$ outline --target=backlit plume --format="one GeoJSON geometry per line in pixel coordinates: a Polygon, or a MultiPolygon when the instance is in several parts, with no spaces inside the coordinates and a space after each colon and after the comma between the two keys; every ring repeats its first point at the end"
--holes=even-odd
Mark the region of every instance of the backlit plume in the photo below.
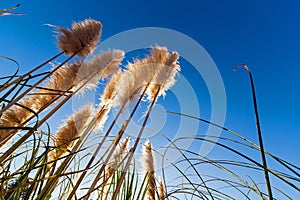
{"type": "Polygon", "coordinates": [[[71,55],[77,53],[78,56],[83,57],[93,52],[97,45],[100,40],[100,38],[102,30],[102,24],[96,20],[88,19],[81,22],[75,22],[73,23],[71,28],[69,30],[68,28],[56,27],[59,31],[59,33],[57,37],[58,43],[58,48],[59,48],[66,53],[65,54],[71,55]]]}
{"type": "Polygon", "coordinates": [[[168,52],[167,48],[158,46],[155,46],[151,51],[150,55],[145,58],[140,60],[136,59],[134,63],[130,63],[126,66],[127,70],[124,71],[120,76],[118,82],[115,87],[116,94],[113,102],[114,106],[118,106],[123,105],[127,102],[134,102],[137,95],[141,93],[145,87],[149,84],[147,91],[148,98],[151,102],[154,97],[156,92],[159,91],[158,96],[165,95],[167,90],[171,88],[175,83],[175,77],[179,70],[180,72],[180,67],[177,63],[179,58],[178,52],[168,52]]]}
{"type": "Polygon", "coordinates": [[[66,119],[65,123],[64,124],[58,131],[55,135],[54,138],[54,145],[55,149],[50,152],[49,157],[49,161],[55,160],[55,159],[59,158],[65,154],[75,141],[80,135],[87,126],[91,119],[93,118],[94,114],[94,109],[92,104],[87,104],[87,105],[83,107],[78,111],[66,119]]]}
{"type": "MultiPolygon", "coordinates": [[[[78,74],[76,78],[76,85],[80,86],[86,82],[86,80],[90,80],[85,84],[85,89],[93,89],[97,87],[98,81],[102,78],[106,78],[110,75],[115,73],[121,63],[123,59],[125,54],[123,51],[119,50],[109,50],[101,53],[99,55],[93,56],[91,60],[88,60],[82,63],[82,67],[79,70],[78,74]]],[[[84,93],[84,90],[81,90],[80,93],[84,93]]]]}
{"type": "Polygon", "coordinates": [[[152,150],[151,143],[148,139],[144,145],[143,149],[143,153],[142,162],[147,178],[147,193],[146,191],[147,199],[150,200],[155,200],[155,196],[156,192],[155,193],[156,188],[155,175],[155,159],[152,150]]]}
{"type": "Polygon", "coordinates": [[[156,71],[147,93],[148,95],[148,99],[152,101],[157,91],[158,89],[159,91],[158,96],[164,96],[166,95],[166,91],[172,87],[175,83],[175,78],[176,74],[180,71],[180,67],[178,64],[179,55],[177,52],[173,52],[169,53],[166,48],[157,46],[151,50],[151,55],[152,55],[148,60],[148,64],[154,63],[153,64],[157,63],[156,67],[156,71]]]}
{"type": "Polygon", "coordinates": [[[126,138],[124,138],[120,145],[117,148],[115,152],[112,157],[112,160],[108,163],[107,168],[107,170],[105,176],[105,180],[108,180],[113,174],[120,166],[122,164],[123,160],[125,157],[128,150],[129,142],[130,142],[130,138],[128,137],[126,138]]]}
{"type": "MultiPolygon", "coordinates": [[[[70,89],[74,86],[74,81],[81,64],[78,62],[63,66],[56,71],[55,71],[51,77],[46,83],[42,85],[42,88],[35,90],[33,95],[27,96],[18,103],[27,108],[24,108],[20,106],[14,105],[4,112],[0,120],[0,125],[3,126],[14,126],[12,127],[24,126],[24,123],[32,117],[34,113],[27,109],[28,108],[35,112],[41,111],[53,103],[62,95],[63,91],[66,91],[70,89]]],[[[13,136],[17,131],[11,130],[0,130],[0,139],[5,137],[9,135],[13,136]]]]}

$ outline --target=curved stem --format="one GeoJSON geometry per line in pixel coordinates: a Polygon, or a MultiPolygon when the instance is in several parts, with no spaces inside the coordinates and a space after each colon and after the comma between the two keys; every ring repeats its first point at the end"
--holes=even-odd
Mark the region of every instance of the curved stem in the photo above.
{"type": "Polygon", "coordinates": [[[240,67],[244,67],[248,72],[250,79],[251,87],[252,91],[252,95],[254,107],[256,121],[256,125],[258,136],[260,147],[261,156],[264,169],[265,178],[267,186],[268,191],[269,199],[273,200],[272,191],[269,176],[267,168],[267,164],[265,155],[264,150],[262,135],[261,131],[259,118],[258,109],[257,103],[256,96],[252,74],[249,68],[246,64],[241,64],[235,68],[234,71],[238,70],[240,67]]]}

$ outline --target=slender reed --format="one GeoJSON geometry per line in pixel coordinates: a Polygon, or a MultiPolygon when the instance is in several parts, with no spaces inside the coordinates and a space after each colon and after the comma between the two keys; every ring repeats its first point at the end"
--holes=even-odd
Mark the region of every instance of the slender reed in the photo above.
{"type": "Polygon", "coordinates": [[[269,176],[268,171],[268,169],[265,154],[263,143],[262,135],[260,125],[259,117],[258,112],[258,108],[257,103],[256,96],[252,74],[249,68],[246,64],[241,64],[234,69],[235,71],[239,69],[240,67],[244,67],[247,71],[249,75],[251,85],[253,102],[254,106],[255,115],[256,121],[256,125],[258,136],[260,147],[261,156],[263,165],[265,178],[267,186],[269,198],[271,200],[273,200],[272,190],[269,176]]]}
{"type": "MultiPolygon", "coordinates": [[[[122,74],[122,70],[120,68],[111,78],[105,88],[100,98],[101,102],[98,113],[95,119],[95,123],[97,122],[98,126],[102,126],[100,125],[104,123],[103,121],[104,121],[101,116],[103,116],[102,112],[105,110],[106,115],[108,113],[111,107],[111,102],[116,92],[116,86],[122,74]]],[[[101,141],[98,145],[91,158],[87,164],[83,172],[77,180],[75,185],[74,185],[72,190],[68,196],[68,200],[71,200],[73,196],[76,192],[83,179],[93,163],[96,157],[102,146],[109,134],[123,110],[124,106],[122,106],[108,129],[103,137],[101,141]]]]}
{"type": "Polygon", "coordinates": [[[156,94],[153,96],[153,100],[151,103],[150,107],[149,107],[143,123],[136,140],[133,147],[131,148],[129,152],[129,156],[126,163],[124,168],[122,172],[118,183],[112,197],[112,200],[116,200],[119,192],[121,188],[121,186],[125,178],[125,176],[128,170],[133,157],[138,144],[139,144],[140,139],[147,122],[153,107],[154,106],[159,93],[159,89],[158,89],[156,94]]]}
{"type": "MultiPolygon", "coordinates": [[[[138,101],[132,111],[128,119],[123,122],[123,124],[115,138],[113,142],[113,146],[111,147],[109,152],[104,162],[98,172],[86,195],[84,197],[85,200],[87,200],[92,192],[94,191],[96,185],[100,178],[110,159],[113,154],[114,150],[115,150],[117,145],[122,137],[128,125],[136,111],[138,107],[138,106],[142,100],[142,99],[145,94],[148,87],[148,85],[147,85],[141,95],[138,101]]],[[[124,103],[123,105],[125,105],[124,103]]]]}
{"type": "MultiPolygon", "coordinates": [[[[123,110],[125,106],[127,101],[134,101],[135,97],[141,90],[145,85],[146,81],[148,81],[148,78],[143,78],[142,73],[147,72],[146,68],[143,72],[142,67],[144,67],[140,64],[140,60],[136,60],[132,65],[131,63],[127,66],[127,70],[124,73],[120,70],[114,75],[106,87],[101,98],[101,104],[105,104],[109,106],[122,106],[118,113],[102,140],[99,144],[91,159],[86,168],[91,165],[95,158],[95,157],[102,146],[107,137],[114,125],[117,119],[123,110]]],[[[112,154],[115,148],[114,148],[118,143],[117,141],[107,156],[107,160],[101,168],[93,183],[88,192],[88,195],[94,188],[101,174],[105,168],[107,162],[109,158],[112,154]]],[[[122,126],[124,130],[120,131],[118,135],[122,135],[126,128],[128,124],[122,126]]],[[[149,73],[148,77],[152,78],[151,74],[149,68],[147,68],[149,73]]],[[[78,181],[75,186],[76,190],[78,186],[78,181]]],[[[74,188],[71,194],[72,196],[74,193],[74,188]]],[[[143,94],[145,94],[146,90],[145,88],[143,94]]],[[[135,112],[136,108],[135,108],[132,114],[135,112]]],[[[121,140],[120,136],[117,140],[121,140]]],[[[87,173],[83,173],[82,176],[83,176],[87,173]]],[[[132,118],[132,115],[129,120],[132,118]]],[[[82,181],[82,178],[79,180],[82,181]]],[[[141,101],[141,97],[139,101],[141,101]]],[[[148,88],[148,86],[145,87],[148,88]]]]}
{"type": "MultiPolygon", "coordinates": [[[[120,78],[116,87],[117,94],[116,94],[112,103],[113,106],[124,106],[128,101],[133,102],[135,101],[135,97],[139,94],[144,87],[145,87],[140,98],[136,104],[128,120],[126,120],[120,130],[115,139],[114,144],[109,153],[104,163],[101,167],[98,173],[86,195],[84,199],[88,199],[89,195],[94,189],[96,185],[99,180],[102,173],[105,168],[107,163],[115,148],[122,136],[136,109],[144,95],[148,90],[148,88],[155,75],[160,69],[161,63],[165,63],[165,60],[168,60],[167,65],[170,59],[165,59],[165,54],[169,55],[166,48],[157,47],[151,51],[151,55],[142,60],[135,59],[134,63],[130,63],[126,66],[127,69],[120,78]]],[[[177,62],[178,56],[176,60],[177,62]]]]}
{"type": "Polygon", "coordinates": [[[28,72],[22,75],[16,79],[1,86],[0,88],[0,92],[4,91],[6,89],[12,85],[14,84],[18,84],[26,77],[30,75],[34,72],[36,71],[50,62],[55,59],[62,55],[65,52],[60,52],[60,53],[54,56],[41,64],[28,72]]]}
{"type": "MultiPolygon", "coordinates": [[[[93,66],[100,63],[105,64],[105,66],[100,74],[102,78],[102,76],[106,77],[111,73],[115,71],[116,69],[120,64],[124,56],[124,52],[119,50],[114,50],[106,53],[102,53],[103,56],[96,57],[96,58],[91,61],[87,61],[88,65],[86,66],[92,66],[89,68],[93,68],[93,66]]],[[[94,118],[89,122],[87,127],[83,132],[72,149],[70,155],[78,150],[83,141],[95,127],[95,125],[102,126],[106,120],[107,117],[106,117],[108,113],[110,108],[105,106],[101,106],[101,108],[97,114],[95,118],[94,118]]],[[[70,162],[72,158],[72,156],[68,156],[60,166],[55,173],[56,174],[62,173],[66,168],[70,162]]],[[[49,191],[54,189],[54,187],[56,180],[52,180],[54,181],[51,181],[44,187],[43,192],[44,193],[40,195],[46,195],[49,191]]],[[[69,197],[75,194],[76,190],[75,188],[79,186],[76,184],[69,197]]],[[[92,86],[90,85],[92,84],[86,84],[89,82],[85,81],[84,85],[92,86]]],[[[77,90],[81,91],[82,88],[78,88],[77,90]]],[[[94,77],[92,76],[91,75],[90,79],[94,77]]],[[[81,80],[86,80],[84,79],[78,79],[81,80]]],[[[82,173],[85,174],[85,172],[82,173]]],[[[93,78],[92,81],[93,83],[93,78]]]]}
{"type": "Polygon", "coordinates": [[[74,54],[71,56],[50,72],[38,81],[33,85],[26,90],[12,101],[8,104],[2,109],[0,110],[0,114],[5,112],[7,110],[17,102],[23,98],[24,97],[41,83],[51,76],[54,73],[59,69],[66,63],[73,58],[76,54],[74,54]]]}

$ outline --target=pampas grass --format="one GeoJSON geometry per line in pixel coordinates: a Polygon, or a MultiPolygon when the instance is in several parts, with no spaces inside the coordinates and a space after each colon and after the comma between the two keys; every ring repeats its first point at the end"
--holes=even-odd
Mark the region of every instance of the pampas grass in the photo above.
{"type": "Polygon", "coordinates": [[[78,137],[80,137],[83,130],[88,124],[88,123],[94,115],[94,108],[92,104],[88,104],[72,115],[66,120],[64,124],[58,131],[55,135],[54,138],[54,150],[50,152],[49,157],[49,161],[52,161],[57,159],[61,157],[70,149],[72,145],[78,137]]]}
{"type": "MultiPolygon", "coordinates": [[[[20,106],[17,106],[17,105],[13,107],[6,112],[3,113],[0,119],[0,126],[3,127],[16,127],[16,128],[22,125],[22,123],[26,121],[27,120],[29,116],[33,115],[33,112],[25,108],[31,108],[33,102],[29,100],[23,100],[20,104],[20,106]]],[[[5,138],[12,133],[16,131],[17,130],[11,129],[0,129],[0,141],[5,138]]]]}
{"type": "Polygon", "coordinates": [[[163,182],[161,178],[159,178],[158,183],[157,192],[158,190],[158,200],[165,200],[165,187],[163,182]]]}
{"type": "Polygon", "coordinates": [[[169,145],[161,147],[166,151],[162,154],[154,149],[149,139],[142,147],[142,165],[144,172],[144,180],[138,176],[134,158],[135,153],[142,146],[140,142],[152,110],[158,98],[166,95],[168,90],[175,84],[176,75],[180,70],[178,53],[169,51],[166,47],[156,46],[151,49],[149,55],[142,59],[136,59],[122,69],[118,69],[125,55],[122,50],[112,50],[104,51],[88,60],[82,60],[67,64],[76,54],[83,58],[93,51],[100,39],[102,24],[96,21],[89,19],[82,22],[74,23],[70,29],[58,27],[58,45],[62,52],[53,59],[64,53],[72,56],[49,72],[38,74],[32,74],[49,60],[18,78],[17,73],[7,77],[5,83],[0,87],[0,91],[6,91],[0,100],[1,109],[0,116],[0,141],[7,150],[0,153],[0,199],[87,199],[91,197],[101,199],[160,199],[239,199],[243,198],[250,199],[286,198],[293,199],[293,192],[299,192],[300,168],[264,150],[261,141],[259,146],[235,132],[207,120],[185,114],[173,112],[167,113],[207,123],[223,130],[224,134],[218,141],[212,140],[213,136],[206,137],[200,133],[192,133],[194,137],[186,137],[170,139],[167,133],[160,132],[157,136],[167,141],[169,145]],[[56,133],[52,135],[52,126],[47,124],[47,120],[53,115],[75,94],[83,94],[87,89],[96,89],[99,79],[108,78],[96,109],[93,105],[86,105],[67,118],[56,133]],[[177,142],[191,139],[194,143],[211,142],[222,152],[217,159],[201,155],[193,150],[180,147],[177,142]],[[143,122],[132,147],[128,150],[129,138],[124,138],[124,133],[138,110],[144,108],[140,104],[144,99],[148,105],[143,122]],[[117,132],[114,128],[119,117],[128,108],[131,112],[117,132]],[[265,161],[261,164],[253,154],[260,153],[270,159],[271,167],[267,167],[265,161]],[[19,130],[29,130],[25,133],[20,131],[21,138],[16,140],[10,147],[6,142],[19,130]],[[181,157],[177,160],[169,160],[166,153],[170,150],[178,151],[181,157]],[[118,109],[117,115],[113,117],[108,127],[104,126],[111,109],[118,109]],[[263,172],[275,181],[260,184],[261,179],[257,177],[263,172]],[[157,171],[155,159],[162,162],[161,171],[157,171]],[[44,77],[32,85],[31,80],[40,76],[44,77]],[[156,181],[156,175],[161,174],[163,178],[156,181]],[[169,164],[169,168],[165,168],[165,162],[169,164]],[[267,185],[268,193],[263,189],[267,185]],[[91,146],[96,147],[91,153],[91,146]],[[209,174],[211,169],[215,174],[209,174]],[[167,177],[166,173],[173,173],[167,177]],[[229,156],[225,157],[226,152],[229,156]]]}
{"type": "MultiPolygon", "coordinates": [[[[155,72],[154,78],[150,85],[147,94],[148,94],[148,98],[151,102],[152,101],[158,88],[158,86],[160,87],[159,91],[158,96],[164,96],[166,95],[166,91],[170,89],[175,83],[175,78],[176,74],[180,71],[180,65],[178,65],[179,54],[177,52],[173,52],[169,53],[166,48],[157,46],[151,50],[151,55],[153,55],[154,59],[154,60],[158,60],[159,65],[157,65],[156,74],[155,72]]],[[[154,61],[150,60],[149,59],[149,64],[154,61]]]]}
{"type": "Polygon", "coordinates": [[[56,27],[59,31],[57,38],[58,42],[59,42],[57,46],[64,52],[69,55],[76,53],[78,56],[83,57],[93,52],[100,39],[102,28],[102,24],[96,20],[88,19],[81,22],[75,22],[73,23],[71,28],[70,29],[64,28],[57,26],[56,27]]]}
{"type": "Polygon", "coordinates": [[[155,159],[152,150],[152,148],[150,140],[147,140],[143,147],[142,164],[142,165],[144,168],[145,174],[147,178],[147,194],[146,192],[147,198],[149,200],[155,200],[156,192],[156,184],[155,173],[156,169],[155,164],[155,159]]]}
{"type": "MultiPolygon", "coordinates": [[[[93,57],[92,60],[84,62],[76,62],[63,66],[54,72],[51,78],[46,83],[42,85],[42,89],[37,89],[33,95],[27,96],[19,103],[36,112],[38,112],[46,108],[55,102],[59,98],[63,96],[66,91],[75,91],[81,87],[79,93],[83,94],[85,90],[95,88],[100,78],[105,78],[116,71],[124,56],[124,52],[120,50],[109,50],[93,57]]],[[[3,113],[3,116],[0,120],[0,126],[14,127],[23,126],[23,124],[35,114],[24,108],[17,105],[13,106],[3,113]]],[[[17,131],[11,132],[7,130],[0,130],[0,140],[9,135],[13,136],[17,131]]],[[[99,126],[101,127],[101,122],[99,126]]]]}
{"type": "MultiPolygon", "coordinates": [[[[89,79],[89,82],[85,84],[85,89],[95,89],[98,83],[99,79],[103,78],[107,78],[109,75],[114,74],[117,70],[123,59],[125,54],[123,51],[119,50],[108,50],[108,51],[100,53],[99,55],[93,56],[91,60],[88,60],[83,63],[81,68],[80,69],[76,78],[76,81],[79,85],[87,79],[89,79]]],[[[85,91],[81,90],[80,92],[81,94],[85,91]]]]}
{"type": "Polygon", "coordinates": [[[125,137],[118,147],[113,155],[111,160],[110,161],[107,166],[107,169],[105,175],[105,182],[113,175],[120,166],[122,163],[127,153],[130,140],[130,139],[128,136],[126,139],[125,137]]]}
{"type": "Polygon", "coordinates": [[[166,96],[166,91],[172,87],[175,83],[175,78],[176,74],[180,71],[180,66],[177,64],[179,57],[178,53],[176,52],[169,53],[166,47],[157,46],[152,48],[149,56],[142,60],[136,59],[133,63],[129,63],[126,67],[127,69],[121,77],[116,88],[118,94],[116,95],[114,103],[116,106],[125,104],[127,102],[134,102],[136,97],[143,89],[147,84],[150,84],[147,90],[148,99],[152,101],[157,90],[159,86],[160,88],[158,96],[166,96]]]}

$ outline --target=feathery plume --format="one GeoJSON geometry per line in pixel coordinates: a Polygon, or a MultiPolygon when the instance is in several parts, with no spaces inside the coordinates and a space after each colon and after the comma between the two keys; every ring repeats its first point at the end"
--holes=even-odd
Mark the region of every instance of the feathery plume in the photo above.
{"type": "Polygon", "coordinates": [[[165,187],[163,182],[161,178],[159,178],[158,185],[158,190],[157,188],[158,192],[158,199],[161,200],[165,200],[165,187]]]}
{"type": "MultiPolygon", "coordinates": [[[[35,93],[39,95],[34,95],[28,96],[21,100],[19,104],[24,106],[36,112],[41,110],[48,106],[49,102],[51,102],[58,97],[62,94],[58,91],[66,91],[73,87],[75,78],[78,71],[80,67],[80,63],[76,62],[69,65],[65,65],[54,72],[52,76],[42,87],[51,90],[41,89],[36,89],[35,93]]],[[[21,126],[30,118],[34,115],[31,111],[16,105],[14,105],[10,108],[4,112],[0,120],[0,125],[4,127],[12,126],[16,127],[21,126]]],[[[5,137],[10,134],[16,134],[10,130],[0,130],[0,139],[5,137]]]]}
{"type": "Polygon", "coordinates": [[[69,64],[62,67],[55,71],[49,80],[44,84],[41,86],[46,89],[38,89],[34,92],[38,95],[33,95],[27,98],[31,99],[34,105],[35,109],[35,111],[38,111],[42,109],[56,98],[62,94],[60,91],[64,91],[75,90],[72,88],[76,85],[75,80],[79,70],[81,67],[81,62],[76,62],[69,64]],[[46,90],[49,89],[51,90],[46,90]]]}
{"type": "MultiPolygon", "coordinates": [[[[75,81],[78,86],[83,85],[81,84],[87,80],[90,80],[85,84],[85,89],[92,89],[96,88],[99,79],[103,78],[107,78],[110,74],[114,74],[121,63],[124,57],[125,53],[121,50],[109,50],[107,51],[95,56],[90,60],[86,61],[82,63],[82,67],[80,68],[75,81]]],[[[83,93],[84,89],[83,89],[78,93],[83,93]]]]}
{"type": "Polygon", "coordinates": [[[113,102],[113,106],[117,106],[122,105],[129,101],[134,102],[136,97],[143,89],[152,79],[154,75],[155,72],[153,64],[148,64],[143,60],[135,59],[134,63],[130,63],[126,66],[127,70],[125,70],[119,80],[117,85],[116,86],[116,95],[113,102]]]}
{"type": "MultiPolygon", "coordinates": [[[[88,80],[89,80],[80,91],[82,94],[86,89],[95,88],[100,78],[106,78],[110,74],[115,72],[117,67],[119,66],[124,56],[124,52],[120,50],[113,50],[111,51],[103,52],[99,55],[94,57],[92,60],[84,62],[77,62],[62,66],[62,67],[55,71],[51,77],[46,83],[42,85],[43,89],[36,89],[35,95],[28,96],[21,100],[20,104],[27,107],[36,112],[40,111],[48,107],[50,102],[55,103],[54,100],[62,95],[61,91],[69,91],[67,90],[76,91],[80,87],[88,80]]],[[[15,105],[2,114],[0,121],[0,125],[4,127],[13,126],[15,127],[20,126],[34,114],[27,109],[15,105]]],[[[0,139],[5,137],[10,134],[16,134],[9,130],[0,130],[0,139]]],[[[109,111],[104,112],[100,122],[99,127],[103,125],[107,117],[105,117],[109,111]]]]}
{"type": "Polygon", "coordinates": [[[78,56],[82,57],[86,56],[92,52],[93,52],[100,39],[102,28],[102,24],[96,20],[88,19],[81,22],[75,22],[73,23],[71,28],[69,29],[56,26],[56,28],[60,31],[57,37],[58,42],[58,48],[59,48],[64,52],[69,55],[75,54],[76,52],[78,56]]]}
{"type": "MultiPolygon", "coordinates": [[[[65,121],[65,125],[60,128],[56,134],[54,139],[54,143],[55,149],[49,153],[49,161],[52,161],[62,156],[66,153],[68,149],[72,147],[74,140],[79,137],[86,126],[87,126],[91,119],[94,115],[94,108],[92,104],[87,104],[87,105],[83,107],[78,111],[72,115],[65,121]]],[[[49,164],[48,166],[48,171],[51,166],[49,164]]]]}
{"type": "MultiPolygon", "coordinates": [[[[33,112],[29,110],[31,107],[32,109],[32,104],[33,102],[27,99],[23,99],[19,104],[23,106],[19,106],[15,105],[2,114],[2,115],[0,118],[0,126],[3,127],[16,127],[21,126],[23,122],[25,122],[28,118],[28,117],[33,115],[33,112]],[[28,108],[30,108],[29,109],[25,109],[28,108]]],[[[10,134],[15,134],[13,133],[17,131],[13,131],[13,129],[0,129],[0,140],[4,139],[6,137],[10,134]]]]}
{"type": "Polygon", "coordinates": [[[123,140],[117,148],[112,157],[112,160],[108,163],[107,168],[107,170],[105,174],[105,181],[107,181],[114,173],[120,166],[122,162],[126,155],[128,148],[130,140],[129,136],[123,139],[123,140]]]}
{"type": "Polygon", "coordinates": [[[178,71],[180,71],[180,67],[177,63],[179,56],[177,52],[173,52],[169,53],[166,47],[155,46],[151,51],[150,55],[145,58],[140,60],[136,59],[134,63],[130,63],[125,67],[127,68],[119,78],[118,84],[116,86],[117,96],[116,94],[115,99],[113,102],[114,106],[124,105],[127,101],[134,102],[136,97],[148,83],[151,83],[147,91],[148,98],[151,102],[155,94],[159,88],[159,92],[158,96],[164,95],[167,90],[175,84],[175,77],[178,71]]]}
{"type": "Polygon", "coordinates": [[[145,60],[145,61],[147,64],[152,63],[161,64],[165,64],[166,59],[167,60],[169,53],[167,48],[165,47],[157,46],[153,48],[152,48],[150,52],[150,56],[148,56],[145,60]]]}
{"type": "Polygon", "coordinates": [[[120,68],[110,79],[106,85],[102,94],[100,97],[100,99],[101,103],[99,104],[98,109],[99,110],[96,117],[97,119],[96,126],[96,130],[101,130],[108,117],[108,112],[109,114],[112,105],[111,103],[113,96],[115,93],[115,87],[118,82],[121,75],[122,75],[122,71],[120,68]]]}
{"type": "Polygon", "coordinates": [[[152,55],[151,59],[148,59],[149,65],[151,62],[155,62],[159,64],[157,65],[156,66],[156,71],[152,82],[151,83],[147,92],[149,101],[152,101],[155,94],[159,87],[160,88],[158,96],[164,96],[166,95],[166,91],[172,87],[175,83],[175,77],[179,70],[180,72],[180,67],[177,63],[179,58],[179,54],[177,52],[173,52],[169,53],[166,48],[157,46],[151,50],[151,55],[152,55]]]}
{"type": "Polygon", "coordinates": [[[153,154],[150,140],[147,140],[143,147],[143,152],[142,163],[144,167],[144,170],[146,174],[147,178],[147,192],[146,192],[148,200],[155,200],[155,191],[156,187],[155,174],[155,159],[153,154]]]}
{"type": "Polygon", "coordinates": [[[96,116],[96,123],[94,129],[93,127],[94,131],[97,131],[102,130],[104,125],[108,118],[108,113],[110,112],[110,108],[106,108],[105,105],[103,108],[99,110],[96,116]]]}
{"type": "Polygon", "coordinates": [[[100,100],[102,105],[111,105],[111,101],[116,92],[116,86],[118,83],[123,73],[121,69],[119,69],[110,79],[106,85],[102,95],[101,94],[100,100]]]}

